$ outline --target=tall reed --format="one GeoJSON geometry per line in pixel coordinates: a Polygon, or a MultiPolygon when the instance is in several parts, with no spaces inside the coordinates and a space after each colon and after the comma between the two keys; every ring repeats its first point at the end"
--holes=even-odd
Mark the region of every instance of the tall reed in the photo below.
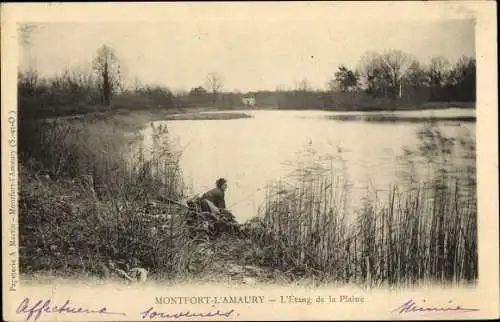
{"type": "Polygon", "coordinates": [[[455,166],[456,158],[452,153],[454,149],[465,153],[475,162],[473,141],[463,136],[457,145],[432,125],[422,130],[420,151],[406,152],[407,159],[416,160],[417,154],[432,165],[426,176],[417,180],[413,175],[410,181],[411,185],[394,185],[389,189],[386,201],[381,204],[375,194],[367,192],[363,198],[360,210],[356,213],[346,213],[344,193],[350,188],[341,169],[336,170],[332,167],[326,171],[312,171],[315,167],[306,167],[292,184],[283,180],[269,187],[262,219],[265,230],[262,240],[272,249],[267,258],[267,264],[285,270],[292,270],[348,283],[353,282],[371,286],[383,284],[412,284],[426,282],[462,282],[475,280],[478,274],[477,233],[477,217],[474,162],[470,162],[466,165],[455,166]]]}

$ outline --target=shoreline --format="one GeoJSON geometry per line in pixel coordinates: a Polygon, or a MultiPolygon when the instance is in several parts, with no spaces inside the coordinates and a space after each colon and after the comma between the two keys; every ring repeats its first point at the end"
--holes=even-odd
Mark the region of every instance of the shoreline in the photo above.
{"type": "Polygon", "coordinates": [[[209,112],[209,113],[226,112],[257,111],[263,110],[288,111],[318,111],[341,112],[402,112],[411,111],[434,110],[461,109],[476,109],[476,102],[429,102],[418,105],[382,107],[376,106],[333,106],[330,108],[311,108],[307,107],[301,108],[282,108],[271,105],[258,105],[251,107],[241,106],[229,107],[211,107],[207,106],[187,107],[177,107],[162,109],[140,108],[142,107],[132,109],[120,107],[116,108],[111,108],[105,111],[91,111],[84,113],[56,116],[37,117],[32,119],[75,119],[93,115],[98,116],[105,116],[111,114],[116,114],[125,115],[133,112],[144,113],[155,115],[195,114],[209,112]]]}
{"type": "Polygon", "coordinates": [[[199,121],[220,120],[229,120],[253,118],[252,112],[261,111],[281,111],[285,112],[302,111],[310,111],[340,113],[336,115],[326,117],[333,120],[348,121],[358,121],[407,122],[446,121],[475,122],[476,117],[468,116],[450,116],[444,117],[424,116],[418,117],[393,115],[398,112],[439,111],[454,109],[462,109],[475,110],[475,102],[470,105],[466,105],[458,106],[454,104],[422,106],[421,107],[392,109],[373,109],[369,108],[359,109],[346,108],[326,109],[317,108],[313,109],[304,108],[300,109],[285,109],[273,107],[235,108],[194,107],[188,108],[175,108],[162,110],[140,109],[128,109],[122,108],[101,112],[93,112],[57,117],[51,117],[28,119],[25,121],[66,121],[70,122],[83,121],[108,121],[128,132],[142,130],[148,123],[163,120],[168,121],[201,120],[199,121]],[[362,113],[365,115],[358,115],[357,113],[362,113]]]}

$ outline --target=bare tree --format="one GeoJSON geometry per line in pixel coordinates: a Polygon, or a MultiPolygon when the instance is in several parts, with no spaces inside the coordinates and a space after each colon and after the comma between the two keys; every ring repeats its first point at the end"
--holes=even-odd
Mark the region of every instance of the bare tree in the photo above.
{"type": "Polygon", "coordinates": [[[450,69],[450,65],[449,61],[445,58],[441,56],[436,56],[431,58],[428,69],[428,75],[431,94],[431,99],[435,99],[439,100],[443,94],[443,89],[449,76],[450,69]]]}
{"type": "Polygon", "coordinates": [[[38,73],[35,69],[32,68],[22,71],[18,71],[18,95],[22,96],[33,95],[35,92],[41,80],[39,77],[38,73]]]}
{"type": "Polygon", "coordinates": [[[429,66],[429,78],[431,86],[438,88],[444,86],[445,80],[447,79],[450,69],[450,65],[449,61],[445,58],[441,56],[435,56],[437,57],[432,57],[429,66]]]}
{"type": "Polygon", "coordinates": [[[305,78],[301,80],[297,82],[296,81],[295,87],[297,91],[311,91],[312,89],[312,87],[307,79],[308,78],[305,78]]]}
{"type": "Polygon", "coordinates": [[[120,63],[115,52],[115,50],[107,45],[102,45],[97,51],[96,56],[93,61],[93,68],[100,80],[99,84],[102,94],[103,103],[109,106],[111,101],[111,97],[122,84],[122,81],[120,71],[120,63]]]}
{"type": "Polygon", "coordinates": [[[391,80],[390,85],[392,90],[391,92],[393,96],[397,96],[401,97],[401,84],[402,78],[405,74],[408,67],[411,62],[409,55],[399,50],[392,50],[385,52],[381,55],[382,61],[387,69],[389,75],[391,80]]]}
{"type": "Polygon", "coordinates": [[[285,92],[287,90],[285,85],[281,84],[280,84],[276,86],[275,91],[278,92],[285,92]]]}
{"type": "Polygon", "coordinates": [[[409,55],[399,50],[391,50],[381,54],[374,52],[368,52],[363,55],[360,62],[359,69],[361,75],[366,84],[368,92],[379,95],[386,95],[394,97],[401,96],[401,85],[402,79],[411,62],[411,59],[409,55]]]}
{"type": "Polygon", "coordinates": [[[369,51],[362,55],[358,67],[358,72],[361,77],[361,80],[367,92],[375,96],[382,95],[386,94],[387,80],[386,70],[383,63],[381,55],[377,52],[369,51]]]}
{"type": "Polygon", "coordinates": [[[139,77],[136,75],[134,78],[133,85],[132,83],[132,88],[134,92],[135,93],[139,93],[141,88],[142,88],[142,83],[139,77]]]}
{"type": "Polygon", "coordinates": [[[414,59],[409,65],[409,66],[404,76],[404,78],[407,84],[414,87],[422,87],[427,85],[428,83],[426,70],[418,60],[414,59]]]}
{"type": "Polygon", "coordinates": [[[74,67],[69,70],[70,76],[70,78],[80,87],[85,88],[89,88],[89,89],[94,87],[96,82],[95,76],[92,72],[88,66],[78,65],[74,67]]]}
{"type": "Polygon", "coordinates": [[[218,73],[212,72],[208,74],[206,79],[205,86],[213,95],[213,103],[215,104],[217,100],[217,96],[220,91],[221,91],[223,87],[223,83],[222,78],[218,73]]]}
{"type": "Polygon", "coordinates": [[[464,101],[476,101],[476,58],[470,57],[462,56],[457,62],[450,70],[448,73],[447,82],[447,86],[449,90],[449,94],[456,99],[464,101]]]}

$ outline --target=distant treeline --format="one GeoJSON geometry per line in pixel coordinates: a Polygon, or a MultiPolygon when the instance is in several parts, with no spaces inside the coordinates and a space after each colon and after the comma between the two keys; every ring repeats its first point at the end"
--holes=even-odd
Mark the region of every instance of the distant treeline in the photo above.
{"type": "Polygon", "coordinates": [[[121,72],[120,60],[114,50],[105,45],[97,50],[91,68],[71,68],[50,77],[41,77],[35,69],[20,71],[18,77],[18,106],[22,117],[34,117],[61,116],[107,110],[115,108],[140,109],[162,109],[192,107],[212,107],[222,109],[236,109],[245,107],[291,109],[369,110],[414,108],[424,106],[431,102],[476,102],[476,62],[474,58],[462,57],[452,66],[444,57],[434,57],[425,65],[403,52],[395,50],[382,53],[369,52],[362,56],[355,70],[341,64],[328,81],[327,90],[313,90],[306,79],[299,82],[292,88],[279,87],[272,91],[261,91],[244,93],[224,91],[222,77],[214,72],[207,76],[204,86],[196,86],[187,92],[174,94],[168,87],[159,85],[142,85],[137,79],[132,85],[121,72]],[[251,103],[242,100],[249,97],[251,103]]]}

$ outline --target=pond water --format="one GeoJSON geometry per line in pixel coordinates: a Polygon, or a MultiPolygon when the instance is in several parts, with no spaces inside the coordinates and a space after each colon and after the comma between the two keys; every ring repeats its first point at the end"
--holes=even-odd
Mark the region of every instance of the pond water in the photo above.
{"type": "MultiPolygon", "coordinates": [[[[264,199],[266,186],[274,180],[286,177],[295,169],[321,159],[336,173],[348,179],[350,183],[349,207],[359,208],[361,196],[368,188],[383,196],[392,184],[403,184],[402,174],[410,170],[400,159],[405,149],[418,149],[420,142],[417,133],[425,123],[427,117],[447,118],[436,123],[442,133],[458,140],[468,135],[475,142],[475,121],[451,121],[450,117],[473,117],[476,111],[467,109],[448,109],[384,113],[403,117],[401,121],[391,122],[376,122],[359,119],[334,119],[339,115],[355,114],[364,115],[360,112],[294,111],[261,110],[257,111],[244,111],[254,117],[242,119],[201,121],[193,120],[155,122],[155,126],[167,123],[169,140],[174,147],[183,151],[180,161],[186,183],[191,187],[190,193],[201,193],[213,187],[217,178],[226,177],[229,186],[225,201],[238,220],[242,222],[256,215],[264,199]],[[412,121],[404,121],[405,116],[411,117],[412,121]],[[415,117],[422,118],[422,122],[415,121],[415,117]]],[[[143,132],[145,147],[151,147],[152,128],[148,126],[143,132]]],[[[471,157],[466,155],[462,158],[460,152],[452,158],[452,164],[458,164],[471,157]]],[[[422,174],[431,165],[424,160],[415,167],[422,174]]]]}

